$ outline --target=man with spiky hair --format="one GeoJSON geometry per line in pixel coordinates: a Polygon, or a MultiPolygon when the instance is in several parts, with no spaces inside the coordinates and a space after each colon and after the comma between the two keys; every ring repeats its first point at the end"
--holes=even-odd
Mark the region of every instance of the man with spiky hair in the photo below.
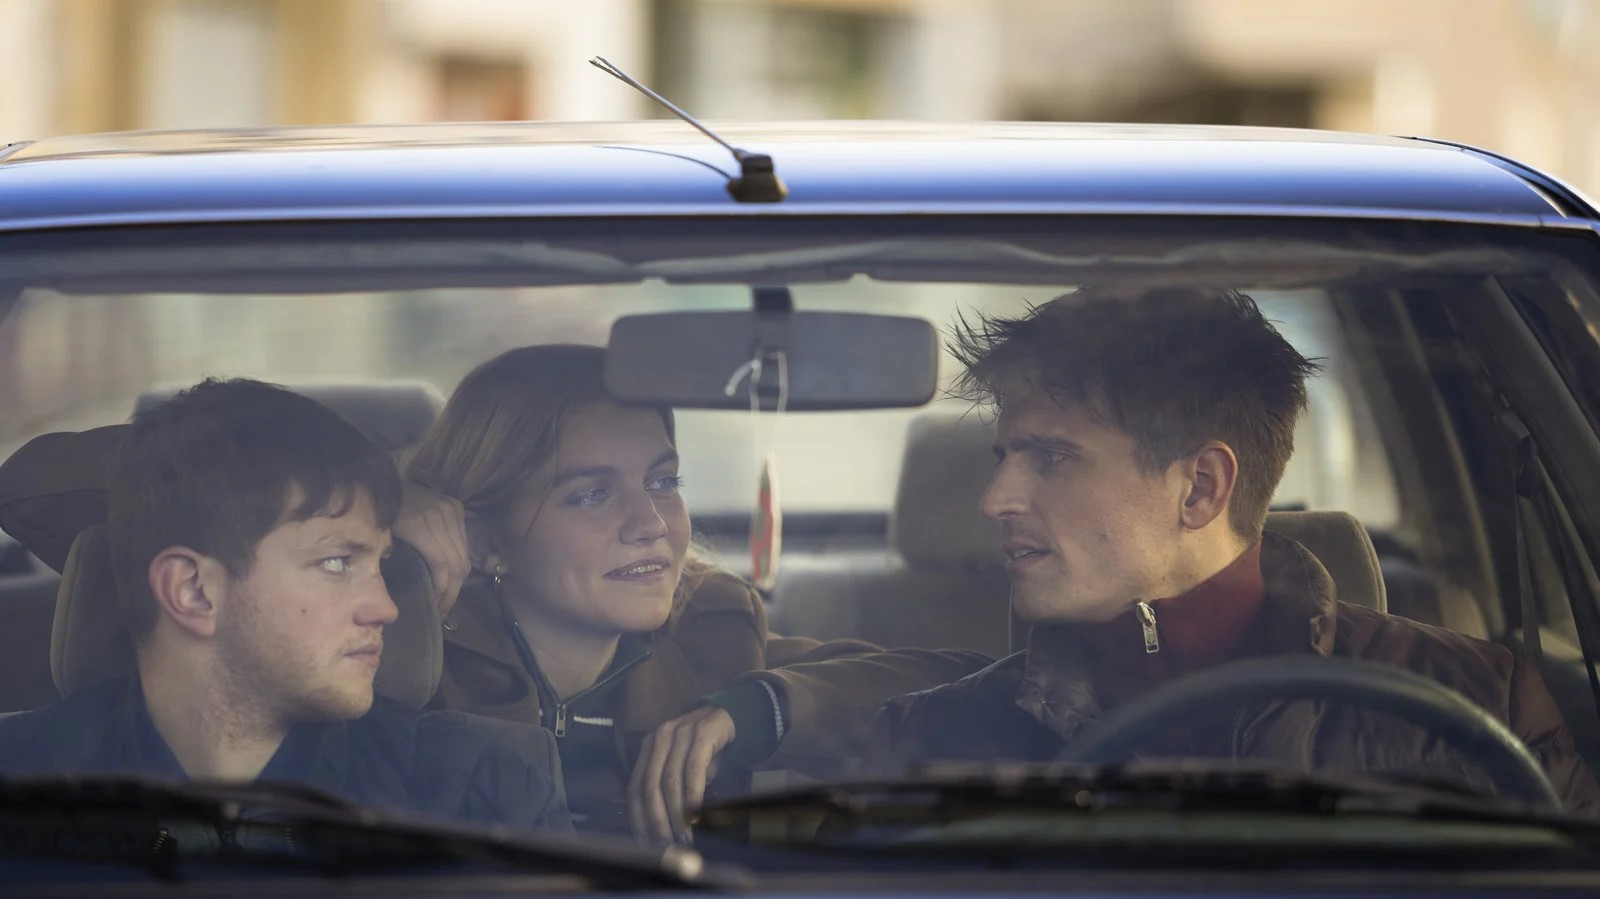
{"type": "MultiPolygon", "coordinates": [[[[1012,586],[1012,610],[1032,628],[1027,649],[959,682],[892,701],[876,720],[876,765],[891,768],[929,760],[1054,759],[1098,718],[1177,678],[1234,660],[1281,655],[1359,659],[1418,672],[1463,694],[1506,723],[1533,753],[1571,809],[1600,809],[1600,791],[1577,754],[1560,712],[1536,671],[1503,647],[1339,601],[1329,572],[1303,545],[1264,531],[1268,505],[1293,451],[1294,424],[1308,402],[1305,381],[1319,369],[1283,339],[1250,297],[1228,290],[1160,288],[1126,297],[1085,290],[1049,301],[1016,318],[984,318],[958,326],[951,348],[965,367],[957,391],[998,412],[995,472],[980,505],[997,526],[1012,586]]],[[[1426,729],[1359,705],[1328,702],[1275,702],[1216,709],[1184,723],[1143,751],[1146,756],[1265,759],[1303,767],[1447,777],[1492,790],[1478,765],[1426,729]]]]}

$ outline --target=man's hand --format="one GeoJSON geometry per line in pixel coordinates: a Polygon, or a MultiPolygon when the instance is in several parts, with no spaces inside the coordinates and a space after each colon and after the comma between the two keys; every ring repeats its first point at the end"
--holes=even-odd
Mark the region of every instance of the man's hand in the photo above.
{"type": "Polygon", "coordinates": [[[405,485],[401,513],[393,529],[394,536],[415,548],[423,557],[431,575],[441,618],[452,609],[472,568],[464,508],[458,500],[408,481],[405,485]]]}
{"type": "Polygon", "coordinates": [[[716,776],[721,754],[733,741],[736,731],[733,719],[725,709],[714,706],[704,706],[660,726],[646,738],[630,779],[629,792],[629,812],[634,834],[641,839],[673,840],[688,844],[692,839],[688,816],[702,804],[707,784],[716,776]]]}

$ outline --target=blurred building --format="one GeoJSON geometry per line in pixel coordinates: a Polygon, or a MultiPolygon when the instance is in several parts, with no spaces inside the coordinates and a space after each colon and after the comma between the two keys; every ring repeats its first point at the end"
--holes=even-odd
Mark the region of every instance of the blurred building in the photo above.
{"type": "Polygon", "coordinates": [[[0,48],[10,64],[0,87],[0,141],[97,130],[348,122],[533,119],[622,119],[661,114],[645,100],[587,65],[589,56],[604,55],[707,118],[839,118],[1111,120],[1267,124],[1437,136],[1486,146],[1546,168],[1593,192],[1600,192],[1600,56],[1600,0],[832,0],[127,0],[0,0],[0,48]]]}

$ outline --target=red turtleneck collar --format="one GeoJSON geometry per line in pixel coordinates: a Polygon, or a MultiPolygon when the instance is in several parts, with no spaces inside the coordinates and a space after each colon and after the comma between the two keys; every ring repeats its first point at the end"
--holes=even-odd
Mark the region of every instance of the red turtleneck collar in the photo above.
{"type": "Polygon", "coordinates": [[[1154,653],[1146,652],[1144,635],[1136,608],[1105,622],[1083,628],[1093,660],[1094,679],[1103,707],[1115,707],[1165,680],[1249,654],[1252,632],[1265,594],[1260,562],[1261,546],[1259,540],[1233,562],[1211,578],[1181,595],[1149,602],[1155,614],[1160,650],[1154,653]]]}

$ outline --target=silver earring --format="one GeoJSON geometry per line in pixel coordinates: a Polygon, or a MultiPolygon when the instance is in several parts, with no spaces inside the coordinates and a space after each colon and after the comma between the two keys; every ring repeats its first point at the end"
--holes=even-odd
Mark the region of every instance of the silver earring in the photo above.
{"type": "Polygon", "coordinates": [[[504,572],[501,566],[497,564],[495,567],[493,574],[493,582],[496,588],[498,588],[502,585],[504,572]]]}

